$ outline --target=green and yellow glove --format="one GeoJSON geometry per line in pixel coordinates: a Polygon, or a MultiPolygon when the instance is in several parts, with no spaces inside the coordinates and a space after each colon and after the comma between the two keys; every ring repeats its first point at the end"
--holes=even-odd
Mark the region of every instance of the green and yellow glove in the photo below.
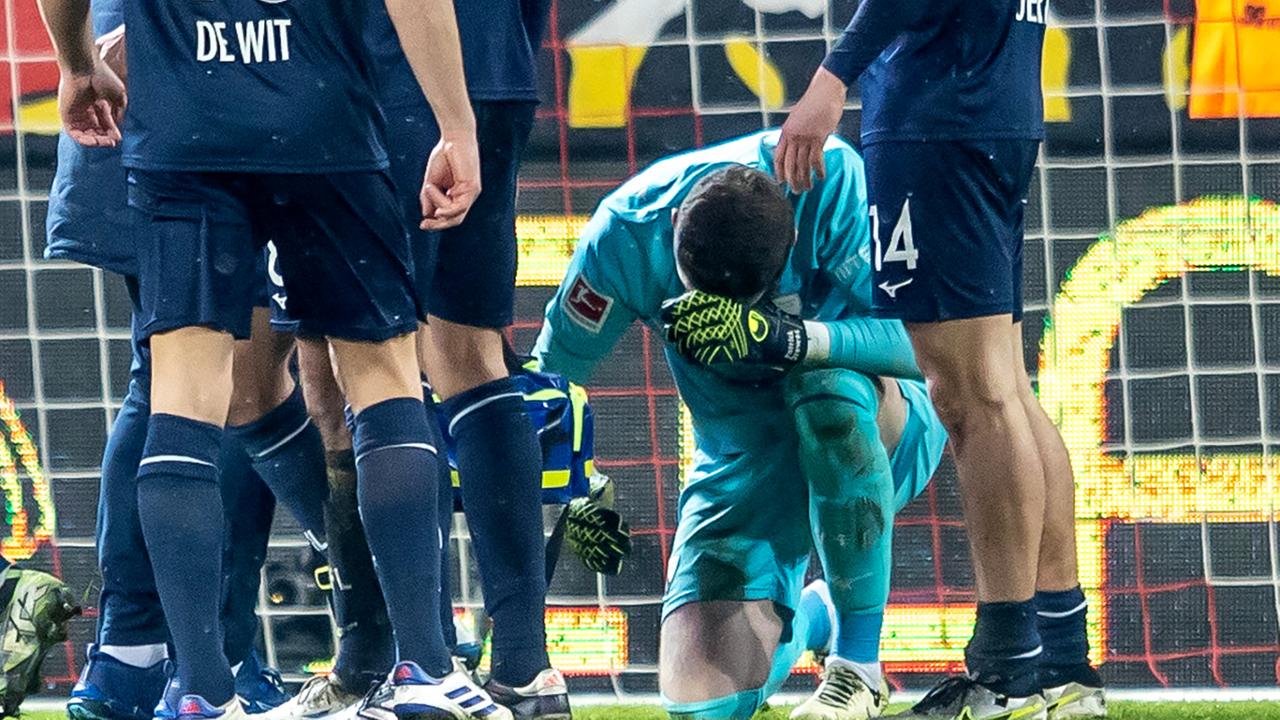
{"type": "Polygon", "coordinates": [[[661,316],[666,339],[674,344],[680,354],[690,361],[706,366],[736,363],[747,363],[788,369],[801,361],[805,356],[808,344],[807,332],[801,318],[783,312],[769,302],[748,306],[740,302],[695,290],[665,302],[662,307],[661,316]]]}
{"type": "Polygon", "coordinates": [[[624,559],[630,554],[632,547],[629,525],[614,508],[613,485],[607,476],[597,475],[591,479],[591,488],[588,496],[573,499],[568,506],[565,538],[571,549],[592,572],[613,576],[620,572],[624,559]]]}

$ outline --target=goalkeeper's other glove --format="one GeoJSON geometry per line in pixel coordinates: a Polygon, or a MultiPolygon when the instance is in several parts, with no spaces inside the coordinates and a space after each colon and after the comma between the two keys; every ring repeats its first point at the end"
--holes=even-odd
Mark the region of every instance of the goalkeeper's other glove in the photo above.
{"type": "Polygon", "coordinates": [[[591,489],[587,497],[576,498],[570,502],[567,512],[566,539],[571,548],[590,571],[613,576],[620,572],[623,561],[630,553],[632,548],[629,525],[613,507],[613,484],[607,477],[598,475],[591,479],[591,489]]]}
{"type": "Polygon", "coordinates": [[[694,290],[663,304],[661,313],[666,339],[674,344],[681,355],[698,364],[708,366],[741,362],[788,369],[804,359],[808,346],[808,337],[803,321],[798,317],[783,312],[771,303],[759,303],[751,307],[734,300],[694,290]]]}

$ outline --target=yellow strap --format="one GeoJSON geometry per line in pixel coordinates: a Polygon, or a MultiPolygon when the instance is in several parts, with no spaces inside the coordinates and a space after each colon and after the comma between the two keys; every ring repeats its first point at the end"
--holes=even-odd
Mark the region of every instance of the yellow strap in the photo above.
{"type": "Polygon", "coordinates": [[[574,383],[570,383],[569,395],[574,418],[574,433],[572,449],[575,454],[580,453],[582,449],[582,445],[585,410],[588,400],[587,391],[582,387],[574,383]]]}
{"type": "MultiPolygon", "coordinates": [[[[542,472],[542,489],[561,489],[569,486],[571,474],[569,469],[544,469],[542,472]]],[[[451,483],[454,488],[460,487],[460,480],[458,471],[455,469],[451,469],[451,483]]]]}

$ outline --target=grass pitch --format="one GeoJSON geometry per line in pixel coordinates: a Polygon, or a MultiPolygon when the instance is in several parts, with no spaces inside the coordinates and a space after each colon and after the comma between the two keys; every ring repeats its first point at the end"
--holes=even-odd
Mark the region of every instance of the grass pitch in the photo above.
{"type": "MultiPolygon", "coordinates": [[[[1280,720],[1280,703],[1252,702],[1219,703],[1209,702],[1181,703],[1149,703],[1115,702],[1110,704],[1110,719],[1115,720],[1280,720]]],[[[659,708],[654,706],[632,705],[628,706],[601,706],[577,708],[574,712],[575,720],[666,720],[666,714],[659,708]]],[[[787,720],[789,708],[764,711],[756,716],[755,720],[787,720]]],[[[903,710],[906,706],[890,708],[891,713],[903,710]]]]}
{"type": "MultiPolygon", "coordinates": [[[[1280,702],[1241,702],[1219,703],[1212,702],[1166,703],[1115,702],[1110,704],[1112,720],[1280,720],[1280,702]]],[[[667,716],[659,707],[650,705],[619,705],[615,706],[596,706],[575,708],[574,720],[666,720],[667,716]]],[[[22,718],[29,720],[66,720],[66,715],[60,712],[42,710],[22,713],[22,718]]],[[[763,711],[754,720],[788,720],[789,707],[763,711]]],[[[889,712],[898,712],[906,706],[894,706],[889,712]]]]}

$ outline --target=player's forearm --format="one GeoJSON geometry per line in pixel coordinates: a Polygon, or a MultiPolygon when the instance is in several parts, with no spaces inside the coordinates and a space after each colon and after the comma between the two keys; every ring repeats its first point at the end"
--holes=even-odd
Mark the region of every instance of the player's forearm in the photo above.
{"type": "Polygon", "coordinates": [[[89,14],[90,0],[39,0],[40,11],[53,43],[60,69],[66,73],[83,75],[91,73],[95,65],[96,57],[89,14]]]}
{"type": "Polygon", "coordinates": [[[824,59],[823,67],[844,82],[846,86],[851,85],[900,33],[907,29],[921,12],[921,6],[929,4],[929,0],[863,0],[835,46],[824,59]]]}
{"type": "Polygon", "coordinates": [[[443,135],[475,133],[475,122],[467,91],[456,18],[452,0],[386,0],[388,13],[396,29],[404,53],[431,107],[443,135]]]}
{"type": "Polygon", "coordinates": [[[888,376],[905,379],[923,379],[922,373],[915,359],[910,340],[901,321],[870,318],[852,318],[832,322],[805,321],[807,344],[804,362],[859,371],[866,374],[888,376]]]}

